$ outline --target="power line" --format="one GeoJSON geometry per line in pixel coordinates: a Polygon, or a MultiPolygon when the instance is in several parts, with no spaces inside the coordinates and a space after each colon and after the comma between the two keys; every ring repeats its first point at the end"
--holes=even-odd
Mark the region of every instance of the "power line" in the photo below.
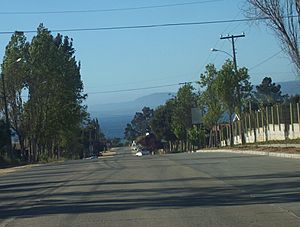
{"type": "MultiPolygon", "coordinates": [[[[85,93],[89,95],[98,94],[102,94],[117,93],[128,92],[142,90],[147,90],[159,88],[170,87],[176,86],[180,86],[193,83],[198,83],[198,81],[189,81],[187,82],[183,82],[171,84],[163,85],[153,86],[147,87],[133,88],[129,89],[111,90],[104,91],[90,92],[85,93]]],[[[292,73],[290,72],[269,72],[267,73],[262,73],[264,74],[268,74],[285,73],[292,73]]],[[[261,72],[260,74],[262,74],[261,72]]]]}
{"type": "Polygon", "coordinates": [[[113,93],[128,92],[142,90],[146,90],[159,88],[168,87],[176,86],[180,86],[184,84],[192,83],[196,83],[196,81],[191,81],[189,82],[177,83],[164,85],[154,86],[144,87],[136,88],[126,89],[114,90],[106,91],[90,92],[86,93],[89,94],[102,94],[113,93]]]}
{"type": "MultiPolygon", "coordinates": [[[[50,30],[53,32],[79,32],[94,31],[115,30],[119,30],[138,29],[142,29],[155,28],[166,27],[187,26],[203,25],[214,24],[232,23],[239,22],[246,22],[262,20],[267,20],[270,18],[268,17],[262,17],[258,18],[246,18],[240,19],[220,20],[209,21],[193,22],[189,22],[171,23],[157,24],[143,25],[123,26],[106,27],[90,28],[83,28],[63,29],[56,29],[50,30]]],[[[31,33],[36,33],[36,30],[26,30],[22,31],[18,31],[16,32],[31,33]]],[[[5,32],[0,32],[0,35],[11,34],[15,33],[12,31],[3,31],[5,32]]],[[[290,16],[286,18],[296,17],[298,16],[290,16]]]]}
{"type": "Polygon", "coordinates": [[[267,62],[281,53],[283,50],[280,50],[280,51],[265,59],[259,63],[253,66],[249,69],[249,71],[253,69],[258,67],[267,62]]]}
{"type": "MultiPolygon", "coordinates": [[[[236,19],[224,20],[204,21],[198,22],[189,22],[171,23],[157,24],[143,25],[123,26],[106,27],[90,28],[86,28],[60,29],[56,29],[50,30],[53,32],[79,32],[94,31],[115,30],[119,30],[138,29],[142,29],[155,28],[166,27],[187,26],[203,25],[214,24],[230,23],[241,22],[246,22],[258,20],[266,20],[270,18],[265,17],[263,18],[255,18],[257,19],[251,18],[236,19]]],[[[18,31],[18,32],[29,33],[36,33],[36,30],[26,30],[22,31],[18,31]]],[[[0,32],[0,35],[8,34],[12,34],[15,32],[11,31],[3,31],[5,32],[0,32]]]]}
{"type": "MultiPolygon", "coordinates": [[[[63,29],[54,29],[50,31],[55,32],[76,32],[93,31],[114,30],[119,30],[138,29],[157,28],[162,27],[166,27],[187,26],[203,25],[214,24],[232,23],[239,22],[246,22],[262,20],[267,20],[271,18],[267,17],[261,17],[259,18],[245,18],[239,19],[219,20],[210,21],[192,22],[168,23],[160,24],[141,25],[125,26],[104,27],[94,28],[83,28],[63,29]]],[[[36,33],[36,30],[26,30],[22,31],[18,31],[16,32],[31,33],[36,33]]],[[[15,32],[11,31],[3,31],[5,32],[0,32],[0,36],[2,34],[12,34],[15,32]]],[[[297,16],[289,16],[285,18],[299,17],[297,16]]]]}
{"type": "Polygon", "coordinates": [[[278,71],[274,72],[255,72],[250,74],[253,75],[261,75],[263,74],[268,75],[272,75],[274,74],[277,75],[275,74],[280,75],[284,74],[287,75],[296,75],[295,72],[289,71],[283,71],[279,72],[281,71],[278,71]]]}
{"type": "Polygon", "coordinates": [[[65,14],[86,13],[93,13],[110,12],[123,11],[142,10],[146,9],[165,8],[174,7],[190,5],[202,4],[216,2],[225,1],[223,0],[203,0],[201,1],[195,1],[179,3],[168,4],[158,5],[144,6],[134,7],[118,8],[98,9],[77,10],[72,10],[52,11],[27,11],[29,12],[24,11],[4,12],[0,12],[0,14],[5,15],[30,15],[51,14],[65,14]]]}

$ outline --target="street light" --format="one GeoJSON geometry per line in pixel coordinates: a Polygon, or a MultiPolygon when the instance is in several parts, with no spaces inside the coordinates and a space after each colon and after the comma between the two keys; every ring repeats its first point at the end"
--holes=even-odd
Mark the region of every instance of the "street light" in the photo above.
{"type": "Polygon", "coordinates": [[[213,48],[211,48],[211,51],[214,52],[221,52],[226,54],[232,58],[234,59],[234,56],[233,56],[229,53],[225,51],[213,48]]]}
{"type": "MultiPolygon", "coordinates": [[[[6,92],[5,81],[4,77],[4,73],[1,73],[2,83],[3,92],[4,106],[6,122],[6,129],[7,135],[9,139],[7,148],[9,156],[10,154],[11,156],[12,146],[11,136],[10,129],[10,124],[8,112],[8,108],[6,92]]],[[[11,63],[10,65],[20,62],[22,59],[23,58],[18,58],[18,59],[11,63]]]]}

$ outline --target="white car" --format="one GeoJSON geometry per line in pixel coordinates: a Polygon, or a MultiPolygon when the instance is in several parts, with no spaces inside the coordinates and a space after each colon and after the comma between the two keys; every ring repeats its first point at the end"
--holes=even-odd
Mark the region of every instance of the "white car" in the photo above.
{"type": "Polygon", "coordinates": [[[143,151],[138,151],[136,154],[137,157],[140,157],[144,155],[150,155],[150,151],[146,150],[141,150],[143,151]]]}
{"type": "Polygon", "coordinates": [[[136,155],[137,157],[141,157],[143,155],[141,151],[137,152],[136,155]]]}

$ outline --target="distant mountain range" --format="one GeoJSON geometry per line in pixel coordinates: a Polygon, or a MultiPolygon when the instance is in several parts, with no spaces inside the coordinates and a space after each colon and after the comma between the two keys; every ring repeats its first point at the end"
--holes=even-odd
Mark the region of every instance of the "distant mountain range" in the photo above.
{"type": "Polygon", "coordinates": [[[300,94],[300,80],[297,80],[293,81],[281,82],[275,83],[281,85],[281,90],[283,95],[286,94],[288,94],[290,96],[298,94],[300,94]]]}
{"type": "Polygon", "coordinates": [[[162,93],[156,93],[141,97],[136,99],[132,101],[116,103],[113,103],[101,104],[89,106],[89,112],[93,114],[101,114],[101,117],[111,117],[123,115],[131,115],[138,111],[141,111],[144,106],[147,106],[151,108],[155,108],[160,105],[162,105],[173,95],[175,95],[175,93],[169,93],[166,92],[162,93]]]}
{"type": "Polygon", "coordinates": [[[142,108],[146,106],[154,109],[160,105],[163,105],[172,95],[176,95],[174,93],[163,92],[165,93],[156,93],[141,97],[136,99],[132,101],[116,103],[111,103],[94,105],[89,107],[89,111],[92,116],[98,118],[101,125],[100,125],[107,138],[115,138],[113,137],[124,138],[124,130],[127,124],[131,122],[136,112],[141,112],[142,108]]]}
{"type": "MultiPolygon", "coordinates": [[[[165,92],[163,93],[156,93],[149,95],[144,96],[132,101],[116,103],[99,104],[97,105],[89,106],[89,111],[92,117],[95,117],[99,119],[101,125],[100,125],[107,138],[115,138],[113,137],[124,138],[124,130],[127,124],[131,122],[132,119],[136,112],[140,112],[145,105],[151,108],[155,108],[163,104],[176,93],[171,93],[165,92]]],[[[276,82],[276,84],[280,84],[282,93],[283,94],[293,95],[300,94],[300,80],[295,81],[281,82],[276,82]]]]}

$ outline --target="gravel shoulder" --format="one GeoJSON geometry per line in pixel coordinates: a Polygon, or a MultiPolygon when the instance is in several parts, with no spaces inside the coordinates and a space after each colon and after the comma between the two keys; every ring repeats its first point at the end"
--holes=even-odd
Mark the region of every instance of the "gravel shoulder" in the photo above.
{"type": "Polygon", "coordinates": [[[237,146],[233,148],[229,148],[227,149],[234,150],[248,150],[257,151],[270,152],[281,153],[296,154],[300,154],[300,144],[269,144],[267,145],[251,145],[241,146],[237,146]]]}

